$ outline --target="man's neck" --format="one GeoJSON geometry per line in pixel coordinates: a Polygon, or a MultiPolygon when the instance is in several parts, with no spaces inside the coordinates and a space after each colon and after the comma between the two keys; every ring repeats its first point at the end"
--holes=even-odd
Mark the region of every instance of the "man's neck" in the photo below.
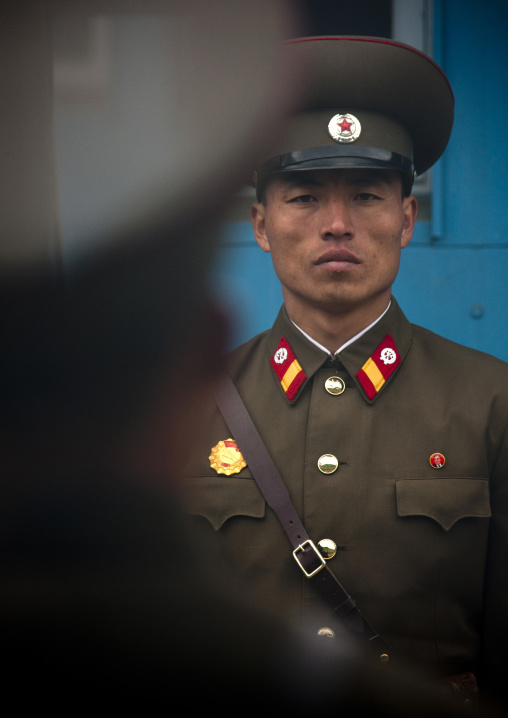
{"type": "Polygon", "coordinates": [[[294,324],[310,338],[327,350],[333,355],[346,344],[381,318],[388,309],[391,299],[389,298],[387,303],[382,306],[373,306],[371,311],[335,313],[331,314],[326,312],[309,310],[301,315],[286,306],[289,317],[294,324]]]}

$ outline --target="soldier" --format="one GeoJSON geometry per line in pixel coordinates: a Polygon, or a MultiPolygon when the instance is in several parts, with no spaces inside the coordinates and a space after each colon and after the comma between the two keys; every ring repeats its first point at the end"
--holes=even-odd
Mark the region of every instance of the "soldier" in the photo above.
{"type": "Polygon", "coordinates": [[[445,150],[453,124],[454,98],[446,77],[434,62],[415,49],[390,40],[370,38],[302,38],[287,44],[288,54],[310,68],[311,88],[304,111],[292,119],[276,153],[256,170],[257,201],[250,212],[254,234],[262,251],[270,252],[285,300],[273,327],[229,354],[225,365],[262,441],[284,481],[295,513],[281,511],[289,542],[271,501],[259,488],[265,469],[257,476],[258,453],[233,420],[211,406],[208,439],[195,450],[187,468],[190,510],[201,517],[202,530],[211,532],[239,585],[246,585],[257,602],[304,624],[309,632],[340,639],[352,617],[360,619],[358,631],[368,637],[379,634],[390,648],[383,660],[409,664],[425,679],[461,674],[469,682],[476,673],[484,697],[499,693],[507,628],[508,577],[503,563],[507,554],[508,366],[493,357],[465,348],[409,323],[391,293],[402,250],[412,238],[418,203],[411,191],[414,176],[430,168],[445,150]],[[330,570],[346,592],[343,603],[334,611],[316,588],[330,570]],[[300,521],[306,533],[303,540],[291,535],[291,527],[300,521]],[[222,457],[223,442],[235,453],[235,461],[222,457]],[[316,565],[316,575],[304,564],[307,559],[316,565]]]}

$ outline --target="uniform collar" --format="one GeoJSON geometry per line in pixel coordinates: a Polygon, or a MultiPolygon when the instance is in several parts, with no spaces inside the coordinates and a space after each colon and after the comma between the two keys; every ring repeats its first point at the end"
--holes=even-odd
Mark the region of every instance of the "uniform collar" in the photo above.
{"type": "MultiPolygon", "coordinates": [[[[413,334],[413,330],[393,296],[389,309],[375,325],[351,344],[337,354],[336,358],[344,367],[364,398],[369,403],[374,403],[397,374],[409,350],[413,334]],[[392,338],[388,345],[396,347],[397,359],[394,366],[380,364],[382,372],[387,375],[378,389],[374,389],[362,368],[375,362],[379,363],[378,359],[388,337],[392,338]]],[[[296,403],[306,385],[312,378],[315,373],[326,361],[330,361],[330,354],[320,349],[305,337],[291,322],[283,305],[272,328],[269,332],[267,346],[268,356],[281,389],[290,405],[296,403]],[[282,339],[286,340],[290,353],[287,361],[288,369],[294,355],[296,362],[284,379],[282,372],[287,367],[274,361],[274,357],[281,344],[282,339]]]]}
{"type": "Polygon", "coordinates": [[[296,327],[308,340],[319,348],[324,352],[332,357],[339,354],[344,350],[351,344],[358,340],[362,335],[366,333],[378,323],[387,312],[391,304],[391,298],[388,305],[381,315],[373,322],[367,327],[350,339],[336,351],[335,351],[333,355],[322,345],[308,335],[290,319],[290,320],[296,327]]]}

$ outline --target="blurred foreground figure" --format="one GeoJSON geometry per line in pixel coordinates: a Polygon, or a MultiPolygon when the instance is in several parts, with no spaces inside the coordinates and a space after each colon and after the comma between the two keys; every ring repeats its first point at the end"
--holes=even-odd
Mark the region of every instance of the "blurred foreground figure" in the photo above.
{"type": "MultiPolygon", "coordinates": [[[[185,20],[195,27],[190,46],[183,44],[177,73],[187,91],[179,99],[179,131],[167,140],[173,142],[175,162],[138,187],[136,202],[126,197],[125,214],[77,249],[70,272],[64,277],[49,255],[57,212],[51,203],[52,177],[45,177],[46,198],[39,208],[40,227],[31,228],[23,198],[51,165],[51,115],[44,90],[52,83],[38,76],[39,95],[15,82],[17,70],[29,84],[50,54],[47,47],[49,10],[60,5],[32,4],[29,11],[3,10],[4,45],[13,78],[2,87],[13,113],[12,135],[2,138],[22,165],[18,190],[10,195],[24,211],[18,217],[5,206],[0,295],[0,377],[2,400],[0,412],[0,614],[2,642],[8,664],[4,671],[4,697],[21,709],[34,707],[72,715],[83,709],[132,708],[169,710],[185,696],[188,707],[232,712],[269,706],[306,714],[329,703],[356,716],[373,704],[376,714],[405,715],[406,706],[416,704],[413,715],[428,715],[429,706],[400,685],[357,664],[348,647],[313,645],[224,591],[213,566],[200,566],[200,548],[178,510],[177,490],[169,480],[182,472],[182,457],[200,429],[195,421],[205,388],[214,381],[223,344],[224,323],[204,294],[204,279],[211,246],[210,225],[280,115],[293,93],[285,68],[278,63],[278,24],[288,20],[278,3],[271,2],[85,3],[90,11],[161,12],[161,7],[185,8],[185,20]],[[30,122],[42,132],[31,164],[23,149],[30,122]],[[238,62],[251,81],[246,97],[235,84],[238,62]],[[275,74],[288,92],[269,93],[275,74]],[[222,123],[234,116],[236,121],[223,133],[222,123]],[[193,136],[198,105],[200,131],[193,136]]],[[[67,11],[82,12],[81,4],[68,2],[67,11]]]]}

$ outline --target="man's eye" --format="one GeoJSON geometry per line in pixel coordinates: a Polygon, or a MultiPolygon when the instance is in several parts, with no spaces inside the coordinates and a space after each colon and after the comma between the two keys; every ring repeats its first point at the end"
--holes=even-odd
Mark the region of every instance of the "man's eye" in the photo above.
{"type": "Polygon", "coordinates": [[[309,203],[315,200],[315,197],[309,194],[305,194],[303,195],[299,195],[291,199],[290,198],[290,202],[295,203],[300,203],[304,204],[309,203]]]}
{"type": "Polygon", "coordinates": [[[360,201],[367,201],[381,199],[376,195],[372,193],[365,192],[357,195],[356,194],[356,199],[360,201]]]}

